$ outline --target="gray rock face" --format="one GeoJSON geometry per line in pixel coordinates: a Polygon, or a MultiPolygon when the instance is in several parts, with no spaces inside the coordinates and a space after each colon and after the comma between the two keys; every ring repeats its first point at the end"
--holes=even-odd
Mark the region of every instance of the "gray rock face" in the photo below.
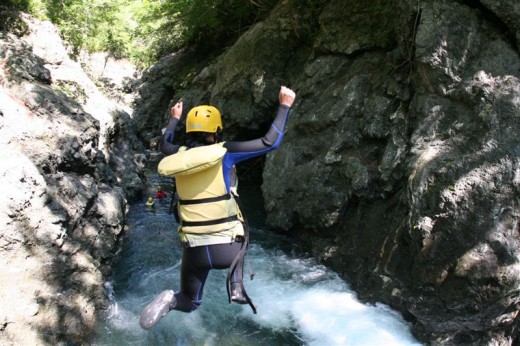
{"type": "Polygon", "coordinates": [[[481,0],[480,2],[492,15],[497,17],[501,21],[508,33],[516,39],[516,45],[520,47],[520,18],[518,15],[520,12],[520,3],[515,1],[501,0],[481,0]]]}
{"type": "Polygon", "coordinates": [[[145,97],[161,113],[146,122],[159,130],[167,118],[167,106],[183,95],[191,106],[208,102],[223,110],[225,138],[250,138],[265,132],[270,123],[280,83],[297,89],[297,97],[282,147],[267,157],[263,172],[263,190],[269,226],[292,234],[307,242],[314,254],[346,276],[363,298],[386,302],[404,313],[413,323],[415,335],[432,344],[513,344],[518,341],[519,229],[520,80],[519,31],[520,6],[514,1],[483,1],[479,3],[452,1],[330,1],[312,6],[281,1],[270,17],[252,28],[208,66],[191,65],[196,72],[166,76],[167,71],[187,70],[184,52],[166,59],[145,74],[141,88],[145,97]]]}
{"type": "Polygon", "coordinates": [[[27,16],[1,13],[9,18],[17,18],[19,25],[10,26],[0,33],[0,184],[2,191],[0,198],[0,305],[0,344],[34,345],[53,344],[81,344],[92,334],[98,314],[108,304],[104,285],[105,279],[110,272],[110,261],[114,254],[118,238],[124,228],[127,200],[138,195],[143,184],[140,178],[143,166],[143,147],[131,132],[131,119],[125,108],[109,100],[102,94],[77,63],[70,60],[57,31],[50,23],[37,21],[27,16]]]}

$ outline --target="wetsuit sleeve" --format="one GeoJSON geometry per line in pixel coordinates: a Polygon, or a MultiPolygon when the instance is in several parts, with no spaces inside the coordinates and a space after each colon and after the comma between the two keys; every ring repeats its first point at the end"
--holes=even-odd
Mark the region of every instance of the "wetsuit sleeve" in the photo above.
{"type": "Polygon", "coordinates": [[[162,136],[160,147],[160,151],[165,155],[169,155],[173,154],[177,152],[180,146],[175,144],[173,144],[175,129],[179,121],[180,120],[174,117],[171,117],[169,122],[162,136]]]}
{"type": "Polygon", "coordinates": [[[265,135],[260,138],[248,141],[233,141],[227,142],[223,145],[227,150],[225,160],[228,166],[253,157],[265,154],[278,148],[283,138],[290,107],[284,105],[280,105],[275,118],[271,126],[265,135]]]}

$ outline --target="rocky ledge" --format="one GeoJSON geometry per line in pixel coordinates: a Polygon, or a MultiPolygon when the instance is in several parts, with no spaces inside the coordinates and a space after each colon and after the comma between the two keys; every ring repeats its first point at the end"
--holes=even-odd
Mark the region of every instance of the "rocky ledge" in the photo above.
{"type": "MultiPolygon", "coordinates": [[[[124,81],[111,79],[109,84],[107,78],[94,68],[84,69],[81,64],[70,59],[55,27],[48,22],[41,22],[23,14],[10,12],[0,8],[0,178],[0,268],[0,345],[80,344],[91,335],[99,313],[107,304],[104,282],[110,271],[110,263],[119,236],[124,229],[127,200],[138,197],[143,187],[142,170],[146,159],[143,147],[131,132],[131,93],[122,93],[124,81]],[[107,97],[100,89],[101,85],[122,96],[117,102],[107,97]]],[[[128,65],[121,62],[122,71],[117,75],[131,81],[134,71],[128,65]]]]}

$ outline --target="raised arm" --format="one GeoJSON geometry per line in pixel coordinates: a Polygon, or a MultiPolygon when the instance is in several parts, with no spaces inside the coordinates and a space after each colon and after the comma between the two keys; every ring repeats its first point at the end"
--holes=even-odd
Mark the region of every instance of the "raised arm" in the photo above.
{"type": "Polygon", "coordinates": [[[181,117],[183,108],[183,102],[179,100],[175,105],[171,107],[170,111],[171,117],[169,122],[162,136],[161,144],[160,149],[163,154],[168,155],[173,154],[177,152],[180,146],[175,144],[173,144],[175,129],[181,117]]]}
{"type": "Polygon", "coordinates": [[[295,99],[295,92],[284,86],[282,86],[279,93],[279,98],[280,104],[274,120],[271,126],[265,135],[260,138],[248,141],[233,141],[227,142],[223,145],[228,149],[228,154],[234,163],[253,157],[261,155],[276,149],[280,144],[284,133],[289,111],[295,99]]]}

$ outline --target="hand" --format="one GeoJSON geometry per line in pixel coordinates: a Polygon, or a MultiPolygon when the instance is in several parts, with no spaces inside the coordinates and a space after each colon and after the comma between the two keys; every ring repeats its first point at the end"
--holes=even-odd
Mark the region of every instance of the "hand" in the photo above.
{"type": "Polygon", "coordinates": [[[282,104],[291,107],[294,101],[296,96],[294,91],[282,85],[279,94],[279,98],[280,104],[282,104]]]}
{"type": "Polygon", "coordinates": [[[183,103],[182,101],[178,101],[175,105],[171,107],[170,112],[172,117],[179,119],[181,118],[183,107],[183,103]]]}

